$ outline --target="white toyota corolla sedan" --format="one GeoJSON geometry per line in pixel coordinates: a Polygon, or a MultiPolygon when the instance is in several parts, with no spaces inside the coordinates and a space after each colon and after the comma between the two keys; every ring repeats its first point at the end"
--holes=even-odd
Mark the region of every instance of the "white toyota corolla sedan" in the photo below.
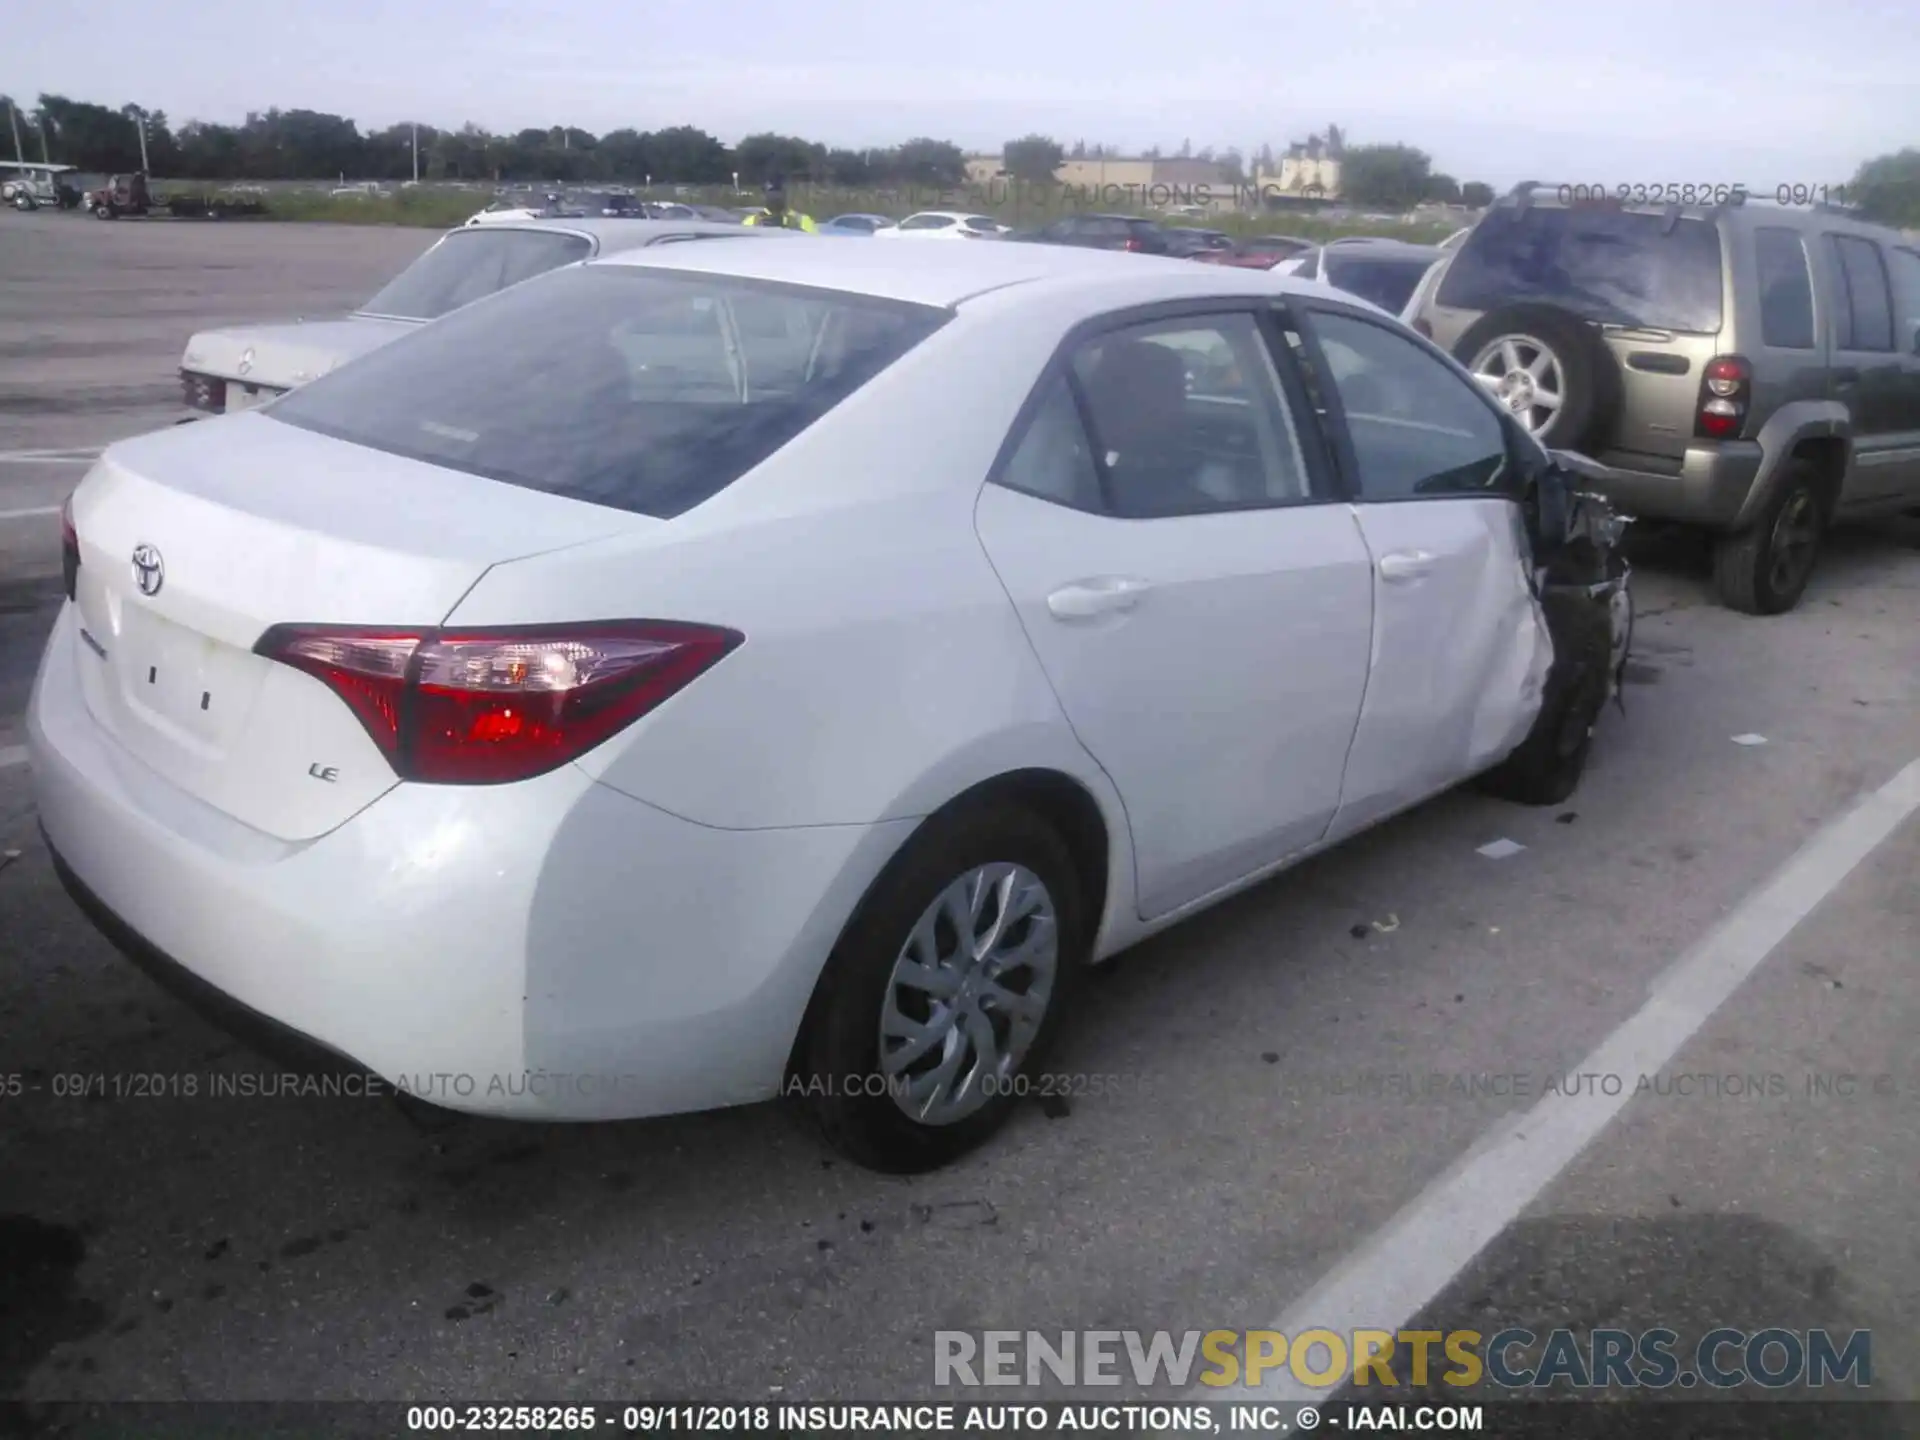
{"type": "Polygon", "coordinates": [[[672,245],[565,268],[470,305],[262,408],[116,444],[73,493],[65,529],[67,592],[30,701],[30,747],[40,819],[66,886],[106,933],[175,988],[453,1108],[534,1119],[628,1118],[803,1094],[837,1145],[874,1167],[922,1170],[978,1144],[1007,1114],[1070,1011],[1083,967],[1473,775],[1519,800],[1553,800],[1573,788],[1617,658],[1599,590],[1575,575],[1600,636],[1552,622],[1557,468],[1453,361],[1363,301],[1259,272],[1045,246],[672,245]]]}

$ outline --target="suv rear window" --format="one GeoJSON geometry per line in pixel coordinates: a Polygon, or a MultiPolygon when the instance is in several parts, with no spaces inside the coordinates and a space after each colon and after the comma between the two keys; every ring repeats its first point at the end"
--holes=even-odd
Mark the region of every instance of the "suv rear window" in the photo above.
{"type": "Polygon", "coordinates": [[[843,293],[644,267],[602,264],[564,271],[453,314],[281,398],[271,418],[362,446],[511,484],[668,519],[713,496],[806,429],[945,322],[948,311],[843,293]]]}
{"type": "Polygon", "coordinates": [[[521,281],[587,257],[592,247],[586,238],[565,233],[478,227],[456,231],[442,239],[360,308],[360,313],[430,321],[521,281]]]}
{"type": "Polygon", "coordinates": [[[1711,334],[1722,326],[1722,262],[1718,229],[1708,221],[1632,211],[1531,206],[1497,211],[1475,228],[1450,265],[1435,301],[1441,306],[1487,311],[1517,303],[1540,302],[1566,309],[1596,323],[1711,334]]]}

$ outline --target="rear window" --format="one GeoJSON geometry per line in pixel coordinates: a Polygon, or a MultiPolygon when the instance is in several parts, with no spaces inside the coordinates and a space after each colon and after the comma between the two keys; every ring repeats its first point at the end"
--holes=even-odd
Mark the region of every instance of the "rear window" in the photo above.
{"type": "Polygon", "coordinates": [[[597,265],[561,272],[440,321],[283,397],[271,410],[274,419],[359,445],[502,482],[668,519],[706,500],[793,439],[942,324],[947,311],[836,292],[629,266],[597,265]]]}
{"type": "Polygon", "coordinates": [[[1454,259],[1436,297],[1439,305],[1484,311],[1526,301],[1552,304],[1598,323],[1699,333],[1717,333],[1722,323],[1721,245],[1716,227],[1707,221],[1685,217],[1671,224],[1664,215],[1639,212],[1530,206],[1497,211],[1475,228],[1454,259]]]}
{"type": "Polygon", "coordinates": [[[1324,265],[1327,283],[1360,297],[1397,315],[1407,303],[1433,261],[1426,258],[1391,258],[1346,256],[1330,251],[1325,253],[1324,265]]]}
{"type": "Polygon", "coordinates": [[[364,305],[360,313],[431,321],[523,280],[586,258],[592,246],[584,237],[565,233],[481,228],[459,230],[442,239],[364,305]]]}

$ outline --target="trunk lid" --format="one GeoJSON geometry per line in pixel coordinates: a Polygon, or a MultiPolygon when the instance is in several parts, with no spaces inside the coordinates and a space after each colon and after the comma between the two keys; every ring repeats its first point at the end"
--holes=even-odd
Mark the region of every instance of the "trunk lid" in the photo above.
{"type": "Polygon", "coordinates": [[[246,385],[282,390],[294,388],[418,328],[410,322],[364,316],[355,316],[332,320],[224,329],[196,333],[187,343],[180,368],[246,385]]]}
{"type": "Polygon", "coordinates": [[[251,414],[158,432],[111,448],[75,493],[72,507],[79,541],[77,664],[92,717],[139,760],[200,801],[253,828],[290,842],[314,838],[336,827],[396,783],[392,770],[346,704],[317,679],[252,652],[265,629],[281,622],[420,628],[437,626],[488,567],[662,522],[469,476],[351,445],[251,414]]]}

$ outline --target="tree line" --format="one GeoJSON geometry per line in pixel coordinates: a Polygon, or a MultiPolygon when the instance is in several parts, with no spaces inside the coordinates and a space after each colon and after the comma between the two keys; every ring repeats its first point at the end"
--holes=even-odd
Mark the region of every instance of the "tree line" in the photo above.
{"type": "MultiPolygon", "coordinates": [[[[0,96],[0,110],[11,110],[21,154],[13,156],[11,134],[0,131],[5,157],[69,164],[85,172],[122,173],[142,168],[142,131],[147,170],[159,177],[218,182],[300,179],[408,180],[417,172],[422,181],[458,180],[513,184],[606,182],[757,185],[773,177],[845,187],[958,188],[966,182],[966,152],[950,141],[920,136],[888,148],[850,149],[771,132],[750,135],[732,147],[692,124],[647,131],[624,128],[598,135],[570,125],[497,134],[470,123],[454,130],[407,122],[364,133],[350,117],[302,109],[253,111],[238,126],[193,120],[174,126],[164,112],[42,94],[32,107],[0,96]]],[[[1342,199],[1365,208],[1404,210],[1425,201],[1483,206],[1493,199],[1492,187],[1434,171],[1429,155],[1408,144],[1345,146],[1342,162],[1342,199]]],[[[1876,219],[1920,227],[1920,150],[1907,149],[1866,162],[1849,189],[1849,198],[1876,219]]],[[[1121,158],[1117,147],[1032,134],[1008,141],[1002,151],[1003,175],[1025,184],[1049,184],[1065,159],[1121,158]]],[[[1272,150],[1199,149],[1186,140],[1171,156],[1213,162],[1228,185],[1264,182],[1278,170],[1272,150]]],[[[1141,158],[1164,158],[1156,147],[1141,158]]]]}

